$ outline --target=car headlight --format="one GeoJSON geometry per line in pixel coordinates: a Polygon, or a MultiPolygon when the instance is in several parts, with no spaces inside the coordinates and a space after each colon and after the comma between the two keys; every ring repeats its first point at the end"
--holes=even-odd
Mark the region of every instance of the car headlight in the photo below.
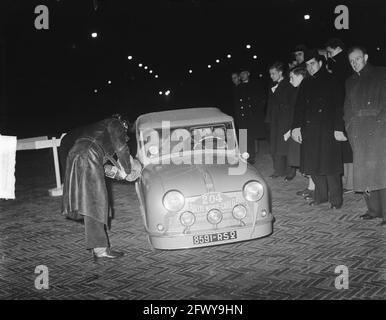
{"type": "Polygon", "coordinates": [[[248,201],[256,201],[260,200],[263,196],[264,192],[264,188],[262,184],[257,181],[250,181],[244,185],[243,190],[243,194],[244,198],[248,201]]]}
{"type": "Polygon", "coordinates": [[[180,210],[184,207],[185,202],[185,198],[181,192],[175,190],[171,190],[166,193],[163,198],[163,204],[167,211],[176,212],[180,210]]]}
{"type": "Polygon", "coordinates": [[[195,215],[191,212],[187,211],[183,213],[182,213],[180,217],[181,224],[182,224],[187,227],[192,226],[195,222],[195,215]]]}
{"type": "Polygon", "coordinates": [[[233,209],[232,214],[235,219],[240,220],[244,219],[246,217],[247,213],[247,209],[242,205],[236,205],[233,209]]]}
{"type": "Polygon", "coordinates": [[[207,215],[207,219],[211,224],[215,224],[216,225],[222,221],[223,215],[221,211],[217,209],[213,209],[209,211],[207,215]]]}

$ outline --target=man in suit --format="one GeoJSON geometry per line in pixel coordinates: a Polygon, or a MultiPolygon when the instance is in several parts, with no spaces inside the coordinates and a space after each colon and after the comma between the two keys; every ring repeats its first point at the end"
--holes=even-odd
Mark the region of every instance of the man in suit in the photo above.
{"type": "Polygon", "coordinates": [[[255,147],[255,140],[266,139],[265,120],[265,113],[266,93],[260,81],[250,81],[250,75],[249,68],[243,68],[240,74],[240,78],[241,82],[238,86],[238,101],[236,101],[235,110],[235,118],[238,129],[247,129],[247,151],[250,156],[248,160],[250,163],[254,163],[255,157],[258,151],[255,147]]]}
{"type": "Polygon", "coordinates": [[[310,50],[306,55],[305,60],[310,77],[304,80],[300,87],[295,107],[295,113],[292,128],[292,135],[294,140],[301,143],[301,150],[300,171],[310,175],[315,184],[314,200],[310,202],[310,205],[315,206],[329,201],[331,209],[340,209],[343,203],[341,178],[341,174],[343,170],[341,150],[341,145],[339,141],[345,140],[346,138],[343,133],[344,128],[343,117],[343,104],[344,98],[340,91],[335,91],[336,85],[334,79],[323,66],[323,58],[318,54],[317,50],[310,50]]]}
{"type": "Polygon", "coordinates": [[[348,52],[348,58],[354,73],[346,82],[346,94],[344,106],[344,117],[347,133],[353,149],[354,181],[354,190],[358,192],[363,192],[367,206],[367,212],[360,217],[366,220],[379,217],[383,219],[380,225],[386,226],[386,102],[386,67],[374,67],[367,62],[369,57],[365,48],[361,47],[352,47],[348,52]]]}
{"type": "MultiPolygon", "coordinates": [[[[351,67],[347,58],[347,55],[343,41],[337,38],[332,38],[327,41],[326,45],[326,49],[328,53],[327,69],[331,72],[333,76],[336,80],[339,85],[339,90],[342,90],[344,96],[345,94],[345,83],[348,77],[352,75],[353,71],[351,67]]],[[[342,141],[342,154],[344,166],[343,183],[344,193],[348,193],[353,192],[353,158],[352,149],[349,141],[342,141]]],[[[345,135],[347,135],[345,131],[345,135]]]]}

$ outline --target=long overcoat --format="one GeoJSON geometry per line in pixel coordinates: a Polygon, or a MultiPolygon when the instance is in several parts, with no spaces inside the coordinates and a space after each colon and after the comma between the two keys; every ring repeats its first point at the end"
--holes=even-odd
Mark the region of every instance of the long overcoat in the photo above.
{"type": "MultiPolygon", "coordinates": [[[[353,70],[348,60],[346,51],[342,51],[332,58],[328,59],[329,68],[338,83],[339,87],[335,90],[342,90],[345,95],[345,84],[347,79],[353,74],[353,70]]],[[[344,163],[353,163],[353,158],[352,149],[349,141],[345,141],[347,142],[342,142],[342,155],[344,163]]]]}
{"type": "Polygon", "coordinates": [[[266,122],[270,123],[270,150],[272,156],[277,155],[288,156],[290,140],[285,141],[283,135],[291,129],[294,110],[294,104],[293,104],[296,93],[296,89],[290,84],[287,78],[285,78],[279,82],[277,87],[275,90],[269,89],[267,108],[266,122]]]}
{"type": "Polygon", "coordinates": [[[349,140],[350,140],[353,151],[354,181],[354,191],[370,191],[386,188],[386,68],[367,65],[360,72],[352,75],[346,82],[346,97],[344,107],[344,117],[349,140]]]}
{"type": "Polygon", "coordinates": [[[237,96],[238,100],[235,101],[235,110],[234,112],[236,125],[238,129],[248,129],[247,135],[256,139],[262,139],[266,138],[265,119],[266,93],[262,84],[260,81],[252,81],[254,82],[241,83],[237,88],[237,96]]]}
{"type": "Polygon", "coordinates": [[[341,143],[335,140],[334,135],[334,131],[344,131],[343,116],[343,108],[344,98],[340,90],[335,90],[337,85],[332,76],[322,67],[317,73],[303,80],[299,90],[295,108],[294,120],[291,128],[301,128],[302,139],[300,165],[300,171],[306,174],[315,175],[330,175],[342,173],[343,169],[341,143]]]}
{"type": "Polygon", "coordinates": [[[126,172],[130,174],[131,168],[129,147],[128,149],[126,131],[120,121],[114,118],[110,118],[83,128],[82,133],[77,139],[68,154],[66,164],[66,170],[63,189],[62,210],[62,214],[73,219],[80,219],[82,215],[91,217],[102,223],[107,224],[109,211],[109,202],[103,165],[110,157],[116,154],[126,172]]]}

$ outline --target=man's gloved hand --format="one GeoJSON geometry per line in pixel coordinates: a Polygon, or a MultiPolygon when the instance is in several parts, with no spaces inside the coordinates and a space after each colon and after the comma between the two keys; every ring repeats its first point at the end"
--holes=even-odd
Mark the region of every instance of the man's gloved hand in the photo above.
{"type": "Polygon", "coordinates": [[[334,131],[334,136],[337,141],[347,141],[347,138],[342,131],[334,131]]]}
{"type": "Polygon", "coordinates": [[[110,178],[118,180],[122,180],[126,178],[127,175],[125,171],[118,168],[118,167],[107,164],[107,165],[104,166],[105,175],[110,178]]]}
{"type": "Polygon", "coordinates": [[[142,165],[141,164],[137,159],[131,158],[131,166],[132,170],[139,171],[140,173],[142,169],[142,165]]]}
{"type": "Polygon", "coordinates": [[[302,139],[301,130],[300,128],[296,128],[292,130],[291,135],[292,138],[295,142],[302,143],[302,139]]]}
{"type": "Polygon", "coordinates": [[[141,175],[141,171],[133,170],[125,177],[125,180],[131,182],[137,180],[141,175]]]}

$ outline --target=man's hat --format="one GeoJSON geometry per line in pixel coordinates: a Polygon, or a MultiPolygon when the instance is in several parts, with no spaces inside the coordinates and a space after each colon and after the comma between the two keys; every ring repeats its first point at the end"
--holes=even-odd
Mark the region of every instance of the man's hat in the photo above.
{"type": "Polygon", "coordinates": [[[241,65],[238,69],[240,73],[244,71],[252,72],[251,71],[251,67],[247,65],[241,65]]]}
{"type": "Polygon", "coordinates": [[[304,44],[299,44],[301,45],[297,45],[294,49],[293,52],[296,52],[301,51],[305,53],[308,49],[307,48],[304,44]]]}
{"type": "Polygon", "coordinates": [[[307,50],[305,54],[304,62],[306,62],[314,58],[317,60],[323,60],[323,56],[320,55],[317,49],[309,49],[311,50],[307,50]]]}
{"type": "Polygon", "coordinates": [[[339,47],[342,49],[344,49],[345,46],[343,41],[341,39],[337,38],[330,38],[325,44],[326,47],[336,48],[339,47]]]}

